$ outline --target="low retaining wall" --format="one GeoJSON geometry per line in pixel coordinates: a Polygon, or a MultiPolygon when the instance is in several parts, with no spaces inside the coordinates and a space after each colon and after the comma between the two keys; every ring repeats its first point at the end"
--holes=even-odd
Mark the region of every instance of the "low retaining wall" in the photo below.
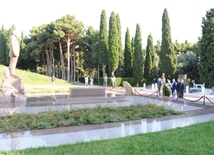
{"type": "Polygon", "coordinates": [[[90,87],[86,88],[69,88],[69,92],[70,96],[98,96],[105,95],[105,88],[93,88],[95,87],[91,88],[90,87]]]}

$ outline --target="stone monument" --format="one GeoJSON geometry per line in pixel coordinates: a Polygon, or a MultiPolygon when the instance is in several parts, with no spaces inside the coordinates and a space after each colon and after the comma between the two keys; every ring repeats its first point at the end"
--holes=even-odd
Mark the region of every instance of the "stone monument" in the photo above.
{"type": "Polygon", "coordinates": [[[11,31],[11,36],[9,41],[10,45],[9,57],[10,57],[9,69],[5,67],[4,70],[4,79],[2,80],[2,84],[0,87],[0,103],[17,102],[25,102],[26,104],[26,97],[24,92],[24,88],[21,79],[16,75],[15,71],[18,60],[19,55],[20,51],[20,47],[19,42],[17,38],[17,35],[15,30],[11,31]]]}
{"type": "Polygon", "coordinates": [[[24,91],[24,87],[21,80],[18,76],[12,75],[14,76],[8,75],[8,68],[4,68],[4,79],[2,79],[2,84],[0,86],[0,103],[17,102],[26,102],[26,96],[24,91]]]}
{"type": "Polygon", "coordinates": [[[123,81],[123,86],[125,89],[127,95],[133,95],[134,94],[133,90],[131,86],[127,81],[123,81]]]}

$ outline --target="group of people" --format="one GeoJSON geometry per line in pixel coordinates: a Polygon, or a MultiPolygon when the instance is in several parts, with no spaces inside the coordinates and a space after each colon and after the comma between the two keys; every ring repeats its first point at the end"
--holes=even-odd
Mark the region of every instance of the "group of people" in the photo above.
{"type": "Polygon", "coordinates": [[[85,87],[88,87],[89,85],[89,79],[90,81],[90,85],[92,88],[93,84],[93,77],[90,77],[90,78],[87,76],[85,76],[85,87]]]}
{"type": "MultiPolygon", "coordinates": [[[[112,88],[115,88],[116,86],[116,79],[115,75],[112,75],[111,78],[111,82],[112,88]]],[[[106,74],[103,78],[103,86],[106,87],[107,87],[107,80],[108,78],[106,74]]]]}
{"type": "MultiPolygon", "coordinates": [[[[160,93],[162,85],[165,84],[171,89],[171,94],[173,98],[176,94],[178,98],[183,98],[184,96],[184,88],[185,88],[184,84],[184,80],[179,78],[178,77],[177,81],[174,79],[172,79],[172,83],[170,80],[166,80],[165,78],[158,78],[157,82],[156,82],[157,84],[158,90],[160,93]]],[[[153,81],[154,84],[155,80],[154,82],[155,78],[153,81]]]]}
{"type": "MultiPolygon", "coordinates": [[[[93,77],[91,77],[85,76],[85,87],[88,87],[89,85],[90,82],[90,86],[93,86],[93,77]]],[[[116,86],[116,79],[115,75],[112,75],[111,78],[111,82],[112,88],[115,88],[116,86]]],[[[103,78],[103,87],[107,87],[107,80],[108,78],[106,74],[103,78]]]]}

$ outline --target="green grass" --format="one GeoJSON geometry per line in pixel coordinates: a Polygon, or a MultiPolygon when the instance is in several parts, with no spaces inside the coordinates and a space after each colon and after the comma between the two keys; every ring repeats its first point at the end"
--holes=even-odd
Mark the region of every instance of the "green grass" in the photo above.
{"type": "Polygon", "coordinates": [[[85,142],[81,142],[74,144],[61,145],[56,147],[48,147],[32,148],[20,151],[13,151],[1,153],[7,155],[56,155],[197,155],[209,155],[213,154],[214,142],[214,121],[207,122],[201,123],[185,127],[167,130],[151,133],[134,135],[123,138],[105,140],[97,141],[85,142]]]}
{"type": "MultiPolygon", "coordinates": [[[[16,69],[16,73],[21,79],[24,86],[26,95],[28,93],[51,93],[53,92],[52,85],[51,77],[49,76],[43,75],[36,73],[34,73],[27,71],[16,69]]],[[[60,79],[56,78],[55,83],[54,91],[57,93],[58,92],[67,92],[69,91],[69,87],[78,86],[82,86],[78,84],[70,82],[60,79]]],[[[3,79],[4,77],[4,67],[8,67],[6,66],[0,65],[0,79],[3,79]]]]}

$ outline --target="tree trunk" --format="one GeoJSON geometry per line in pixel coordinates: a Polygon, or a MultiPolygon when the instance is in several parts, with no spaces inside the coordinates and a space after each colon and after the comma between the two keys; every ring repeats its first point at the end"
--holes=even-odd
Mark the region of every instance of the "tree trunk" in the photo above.
{"type": "Polygon", "coordinates": [[[98,63],[97,69],[97,73],[98,83],[97,83],[99,86],[99,65],[98,63]]]}
{"type": "Polygon", "coordinates": [[[63,56],[61,43],[60,40],[59,41],[58,39],[59,45],[60,51],[59,49],[60,57],[61,65],[62,69],[61,67],[62,71],[61,72],[62,74],[62,79],[66,80],[65,79],[65,71],[64,60],[63,56]]]}
{"type": "Polygon", "coordinates": [[[106,65],[104,64],[102,64],[103,78],[105,76],[106,72],[105,73],[106,67],[106,65]]]}
{"type": "Polygon", "coordinates": [[[73,82],[76,82],[76,55],[74,46],[73,44],[73,49],[74,59],[74,63],[72,63],[73,65],[73,82]]]}
{"type": "Polygon", "coordinates": [[[70,39],[68,39],[67,42],[67,54],[68,52],[67,61],[68,66],[67,69],[67,81],[70,81],[70,39]]]}
{"type": "Polygon", "coordinates": [[[47,66],[47,70],[46,74],[47,76],[51,76],[52,68],[51,67],[51,63],[49,53],[47,47],[45,51],[46,52],[46,56],[47,66]]]}
{"type": "Polygon", "coordinates": [[[51,60],[52,65],[52,76],[55,76],[55,62],[54,64],[55,59],[54,61],[53,47],[51,47],[50,50],[51,56],[50,54],[51,58],[52,62],[51,60]]]}

